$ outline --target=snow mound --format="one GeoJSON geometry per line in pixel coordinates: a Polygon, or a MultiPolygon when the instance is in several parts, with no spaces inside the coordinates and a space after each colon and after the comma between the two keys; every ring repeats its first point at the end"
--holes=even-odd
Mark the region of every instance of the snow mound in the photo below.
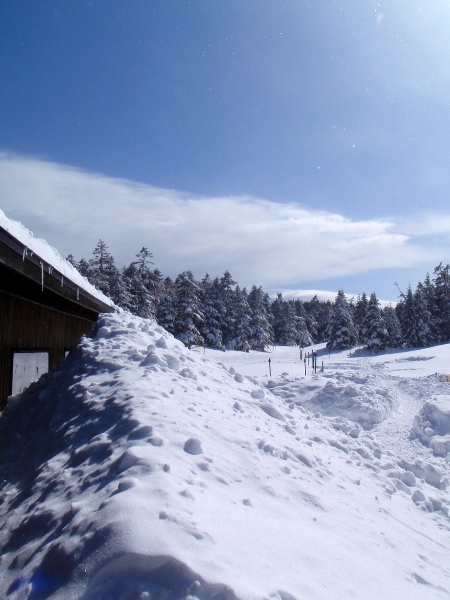
{"type": "Polygon", "coordinates": [[[396,397],[391,390],[381,387],[376,377],[347,374],[325,377],[317,376],[313,384],[298,379],[290,380],[285,379],[280,382],[269,382],[270,391],[290,402],[303,406],[310,411],[319,413],[329,417],[340,417],[356,423],[367,431],[390,416],[391,412],[397,408],[398,402],[396,397]]]}
{"type": "Polygon", "coordinates": [[[395,392],[385,393],[377,376],[351,372],[299,382],[284,376],[266,388],[253,379],[189,350],[153,322],[121,313],[102,316],[92,334],[84,337],[61,364],[12,400],[0,421],[0,597],[15,600],[122,600],[126,599],[213,600],[333,600],[338,597],[381,598],[437,599],[449,596],[448,563],[449,497],[446,487],[446,463],[421,445],[425,458],[400,457],[376,442],[375,432],[346,417],[355,414],[366,425],[376,418],[367,410],[379,402],[378,411],[394,402],[395,392]],[[333,392],[346,414],[323,415],[313,403],[321,395],[331,403],[333,392]],[[363,406],[352,412],[350,400],[363,406]]]}
{"type": "Polygon", "coordinates": [[[415,417],[411,431],[411,439],[417,439],[426,446],[432,448],[434,456],[446,457],[450,452],[450,395],[439,395],[434,397],[431,401],[425,402],[420,413],[415,417]]]}

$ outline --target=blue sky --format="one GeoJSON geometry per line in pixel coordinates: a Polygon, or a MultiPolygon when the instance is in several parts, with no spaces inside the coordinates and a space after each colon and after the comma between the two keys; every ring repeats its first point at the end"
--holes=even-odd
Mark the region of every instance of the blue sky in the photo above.
{"type": "Polygon", "coordinates": [[[44,0],[2,1],[0,5],[0,208],[55,246],[63,255],[88,256],[99,237],[107,243],[120,264],[129,261],[143,244],[153,251],[157,267],[170,276],[186,269],[217,275],[227,267],[244,286],[254,282],[270,288],[344,289],[348,294],[376,291],[381,298],[396,300],[395,282],[413,285],[441,261],[449,262],[450,112],[450,1],[408,0],[381,3],[363,0],[332,1],[154,0],[44,0]]]}

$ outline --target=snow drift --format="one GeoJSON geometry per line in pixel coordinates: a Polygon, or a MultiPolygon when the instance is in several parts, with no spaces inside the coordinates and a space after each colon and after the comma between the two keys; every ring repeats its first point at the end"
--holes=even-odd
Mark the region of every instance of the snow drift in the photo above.
{"type": "Polygon", "coordinates": [[[411,431],[411,439],[418,439],[424,444],[431,447],[435,456],[441,456],[445,457],[450,451],[450,395],[438,395],[432,400],[424,404],[420,414],[415,417],[411,431]]]}
{"type": "MultiPolygon", "coordinates": [[[[92,335],[83,338],[61,365],[14,399],[0,421],[1,488],[0,497],[0,595],[8,599],[101,600],[148,599],[251,600],[269,598],[273,600],[355,598],[448,598],[450,593],[447,463],[416,442],[405,439],[400,452],[399,435],[390,448],[388,433],[381,429],[390,418],[366,431],[346,416],[324,416],[291,399],[277,397],[258,380],[189,350],[155,324],[123,313],[103,316],[92,335]]],[[[362,383],[352,377],[352,398],[359,398],[358,415],[370,414],[373,397],[364,398],[362,383]]],[[[392,405],[397,383],[385,378],[384,393],[377,393],[382,406],[392,405]]],[[[313,395],[330,380],[323,376],[296,381],[297,388],[311,386],[313,395]]],[[[216,353],[219,361],[235,355],[216,353]]],[[[380,377],[372,388],[382,391],[380,377]]]]}

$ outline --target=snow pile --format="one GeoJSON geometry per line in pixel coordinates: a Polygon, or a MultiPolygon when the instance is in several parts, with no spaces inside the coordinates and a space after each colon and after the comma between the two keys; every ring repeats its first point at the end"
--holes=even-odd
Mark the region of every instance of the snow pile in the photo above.
{"type": "MultiPolygon", "coordinates": [[[[284,377],[280,382],[269,382],[270,391],[283,398],[288,402],[293,402],[298,405],[302,405],[309,410],[331,417],[340,417],[355,422],[364,429],[369,429],[386,419],[398,405],[397,397],[393,396],[391,391],[380,386],[377,378],[373,376],[362,376],[358,374],[347,373],[334,375],[316,376],[313,383],[309,385],[299,385],[299,378],[290,378],[284,377]]],[[[338,422],[342,422],[341,418],[338,422]]]]}
{"type": "Polygon", "coordinates": [[[419,415],[416,416],[411,431],[411,439],[417,439],[427,446],[431,447],[435,456],[439,456],[446,457],[450,452],[450,395],[440,395],[434,397],[431,401],[425,402],[419,415]]]}
{"type": "MultiPolygon", "coordinates": [[[[15,400],[0,420],[0,531],[0,596],[12,600],[83,600],[164,599],[217,600],[378,598],[441,599],[450,596],[448,463],[401,433],[396,412],[371,429],[352,434],[357,425],[342,416],[326,417],[287,397],[281,399],[261,384],[259,375],[246,376],[236,366],[220,364],[235,357],[251,361],[255,355],[215,352],[216,363],[199,352],[190,351],[154,323],[121,313],[103,316],[92,336],[84,337],[58,368],[43,377],[15,400]]],[[[363,404],[373,404],[373,395],[409,400],[396,381],[371,371],[356,364],[343,379],[332,373],[334,390],[340,385],[349,399],[348,387],[373,390],[363,404]]],[[[327,387],[325,375],[320,389],[315,375],[297,381],[297,387],[309,387],[308,399],[327,387]]]]}
{"type": "Polygon", "coordinates": [[[113,307],[112,301],[99,291],[68,262],[61,257],[57,250],[53,248],[44,240],[33,236],[33,233],[26,228],[19,222],[7,218],[3,211],[0,209],[0,226],[11,235],[21,242],[28,250],[60,273],[76,285],[107,305],[113,307]]]}

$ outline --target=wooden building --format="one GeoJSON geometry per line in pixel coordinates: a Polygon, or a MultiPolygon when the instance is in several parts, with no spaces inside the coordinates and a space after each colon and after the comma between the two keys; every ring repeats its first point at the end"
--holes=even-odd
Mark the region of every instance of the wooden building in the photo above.
{"type": "Polygon", "coordinates": [[[0,210],[0,291],[0,411],[7,405],[7,399],[10,394],[20,392],[22,388],[60,362],[81,336],[91,330],[100,313],[114,311],[113,303],[96,290],[53,250],[41,240],[35,240],[29,232],[19,224],[6,219],[0,210]]]}

